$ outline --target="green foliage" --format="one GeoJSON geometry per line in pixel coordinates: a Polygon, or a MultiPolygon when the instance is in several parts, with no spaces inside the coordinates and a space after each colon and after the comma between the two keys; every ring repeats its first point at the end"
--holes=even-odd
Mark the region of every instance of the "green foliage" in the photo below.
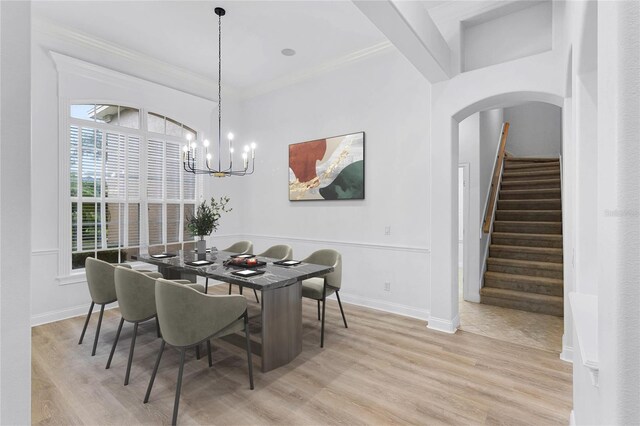
{"type": "Polygon", "coordinates": [[[203,237],[217,230],[222,213],[229,212],[233,209],[226,207],[231,198],[224,196],[217,200],[213,196],[211,199],[210,205],[204,200],[197,208],[195,215],[191,215],[187,220],[187,228],[192,235],[203,237]]]}

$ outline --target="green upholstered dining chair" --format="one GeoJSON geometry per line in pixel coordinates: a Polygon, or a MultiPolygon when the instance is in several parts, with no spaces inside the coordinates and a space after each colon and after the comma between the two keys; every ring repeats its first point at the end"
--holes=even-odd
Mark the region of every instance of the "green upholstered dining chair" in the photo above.
{"type": "Polygon", "coordinates": [[[97,304],[101,306],[92,352],[92,356],[95,355],[97,344],[99,337],[105,306],[109,304],[117,301],[117,298],[114,281],[114,273],[116,266],[122,266],[129,269],[131,265],[121,264],[112,264],[89,256],[85,261],[85,269],[87,281],[91,298],[91,303],[78,344],[82,344],[85,333],[95,304],[97,304]]]}
{"type": "MultiPolygon", "coordinates": [[[[239,241],[226,248],[221,251],[223,251],[240,254],[251,253],[253,250],[253,243],[250,241],[243,240],[245,241],[239,241]]],[[[254,288],[254,294],[258,303],[259,303],[258,295],[256,290],[254,288]]],[[[232,290],[232,285],[233,284],[229,283],[229,287],[228,294],[231,294],[232,290]]],[[[243,287],[239,285],[239,291],[241,295],[243,292],[243,287]]]]}
{"type": "Polygon", "coordinates": [[[323,347],[324,341],[325,307],[326,297],[334,293],[336,294],[345,328],[349,328],[348,327],[339,295],[339,291],[341,287],[342,273],[342,258],[340,253],[331,249],[322,249],[313,253],[303,260],[303,262],[334,267],[334,271],[321,277],[312,278],[302,281],[302,296],[311,299],[317,300],[318,310],[318,320],[321,320],[321,341],[320,346],[323,347]],[[322,316],[320,316],[320,305],[322,302],[322,316]]]}
{"type": "MultiPolygon", "coordinates": [[[[162,277],[161,273],[144,273],[118,266],[114,273],[114,278],[116,293],[118,299],[121,318],[113,345],[105,369],[109,369],[114,355],[123,325],[125,321],[133,323],[134,327],[124,381],[124,386],[128,385],[138,328],[139,324],[148,320],[157,319],[155,297],[155,280],[162,277]]],[[[203,293],[205,288],[199,284],[193,284],[187,280],[174,280],[174,282],[191,287],[203,293]]],[[[160,330],[158,322],[158,337],[160,337],[160,330]]]]}
{"type": "Polygon", "coordinates": [[[283,244],[280,245],[275,245],[270,247],[263,252],[257,255],[259,257],[263,257],[280,260],[293,260],[293,250],[291,246],[283,244]]]}
{"type": "MultiPolygon", "coordinates": [[[[275,245],[270,247],[263,252],[256,255],[258,257],[262,257],[279,260],[293,260],[293,250],[291,246],[282,244],[283,245],[275,245]]],[[[259,300],[256,289],[253,289],[256,298],[256,302],[259,303],[259,300]]],[[[231,283],[229,286],[229,294],[231,294],[231,283]]],[[[240,292],[242,295],[242,286],[240,292]]]]}
{"type": "Polygon", "coordinates": [[[244,331],[246,339],[246,346],[249,374],[250,389],[254,389],[250,341],[248,326],[247,302],[244,297],[236,295],[211,295],[200,293],[192,288],[159,278],[156,282],[155,294],[157,314],[162,334],[162,342],[144,400],[144,404],[148,402],[157,371],[159,366],[164,348],[166,343],[173,346],[180,348],[180,361],[172,420],[172,425],[176,424],[179,404],[186,349],[206,341],[209,354],[209,366],[212,367],[210,339],[224,336],[240,331],[244,331]]]}

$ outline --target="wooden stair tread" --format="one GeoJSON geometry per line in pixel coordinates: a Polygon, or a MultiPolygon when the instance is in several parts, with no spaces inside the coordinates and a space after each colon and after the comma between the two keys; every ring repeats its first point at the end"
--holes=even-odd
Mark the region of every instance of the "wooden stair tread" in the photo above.
{"type": "Polygon", "coordinates": [[[485,278],[493,278],[501,280],[526,281],[525,282],[555,286],[563,286],[563,280],[559,279],[544,277],[533,276],[513,274],[491,271],[485,271],[485,278]]]}
{"type": "Polygon", "coordinates": [[[555,263],[547,262],[532,261],[528,260],[510,259],[490,257],[487,260],[488,264],[501,265],[529,268],[536,269],[544,269],[558,271],[562,271],[564,265],[555,263]]]}
{"type": "Polygon", "coordinates": [[[560,175],[559,167],[556,171],[555,169],[549,170],[544,169],[540,170],[524,170],[526,171],[519,170],[513,171],[515,170],[508,169],[503,172],[503,178],[523,177],[532,176],[551,176],[560,175]]]}
{"type": "Polygon", "coordinates": [[[557,240],[562,241],[563,236],[558,234],[549,234],[519,233],[497,232],[493,232],[492,236],[506,238],[529,239],[557,240]]]}
{"type": "Polygon", "coordinates": [[[504,159],[508,162],[559,162],[559,158],[549,157],[508,157],[504,159]]]}
{"type": "Polygon", "coordinates": [[[529,225],[548,225],[552,224],[557,225],[561,225],[563,221],[500,221],[496,220],[494,223],[510,224],[529,225]]]}
{"type": "Polygon", "coordinates": [[[524,210],[512,209],[498,209],[495,211],[507,212],[516,214],[517,213],[529,214],[532,213],[555,213],[563,211],[560,209],[528,209],[524,210]]]}
{"type": "MultiPolygon", "coordinates": [[[[514,199],[498,200],[498,210],[501,204],[505,206],[520,205],[532,205],[534,206],[548,204],[560,204],[560,208],[556,210],[561,210],[561,198],[542,198],[540,199],[514,199]]],[[[517,208],[513,210],[518,210],[517,208]]]]}
{"type": "Polygon", "coordinates": [[[559,162],[555,163],[548,162],[550,163],[505,163],[504,171],[516,171],[529,169],[533,170],[546,169],[552,169],[559,170],[560,165],[559,162]]]}
{"type": "Polygon", "coordinates": [[[560,179],[558,178],[556,179],[546,179],[524,180],[514,180],[502,181],[502,185],[513,186],[529,186],[527,185],[533,186],[543,184],[560,184],[560,179]]]}
{"type": "Polygon", "coordinates": [[[529,194],[533,193],[556,194],[560,194],[560,188],[532,188],[530,189],[504,189],[500,190],[500,193],[510,193],[529,194]]]}
{"type": "Polygon", "coordinates": [[[511,250],[515,251],[532,253],[553,254],[562,254],[563,250],[561,248],[543,247],[516,246],[510,245],[491,244],[490,247],[491,248],[502,250],[511,250]]]}
{"type": "Polygon", "coordinates": [[[489,287],[483,287],[481,290],[481,295],[504,299],[522,301],[555,304],[563,304],[563,297],[559,296],[555,296],[536,293],[532,293],[523,291],[505,289],[489,287]]]}

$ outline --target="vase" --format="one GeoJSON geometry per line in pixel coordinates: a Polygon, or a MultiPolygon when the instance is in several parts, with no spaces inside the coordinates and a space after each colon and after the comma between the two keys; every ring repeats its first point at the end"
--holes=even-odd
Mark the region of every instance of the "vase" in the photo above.
{"type": "Polygon", "coordinates": [[[206,258],[206,241],[203,236],[201,239],[197,241],[196,245],[196,249],[198,260],[205,260],[206,258]]]}

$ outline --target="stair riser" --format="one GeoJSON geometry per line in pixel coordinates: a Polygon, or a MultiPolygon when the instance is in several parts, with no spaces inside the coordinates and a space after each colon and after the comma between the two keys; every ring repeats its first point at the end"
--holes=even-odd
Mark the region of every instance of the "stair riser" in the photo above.
{"type": "Polygon", "coordinates": [[[529,239],[518,238],[510,237],[504,237],[492,236],[492,244],[502,245],[515,246],[536,247],[562,248],[562,240],[529,239]]]}
{"type": "Polygon", "coordinates": [[[486,267],[488,271],[505,273],[511,274],[550,278],[561,279],[563,278],[562,270],[556,270],[536,268],[510,265],[504,265],[490,264],[486,267]]]}
{"type": "MultiPolygon", "coordinates": [[[[537,191],[532,191],[512,192],[500,191],[499,196],[499,200],[526,200],[541,199],[560,198],[561,194],[560,189],[551,189],[553,190],[537,191]]],[[[517,188],[520,190],[523,188],[517,188]]]]}
{"type": "Polygon", "coordinates": [[[501,189],[508,190],[536,189],[560,189],[560,180],[530,180],[522,181],[516,180],[514,181],[503,181],[501,185],[501,189]]]}
{"type": "Polygon", "coordinates": [[[506,162],[511,164],[516,163],[556,163],[560,162],[558,158],[546,157],[506,157],[505,160],[506,162]]]}
{"type": "Polygon", "coordinates": [[[497,279],[492,277],[486,276],[484,282],[484,287],[497,288],[540,294],[563,297],[563,287],[558,285],[545,285],[541,283],[532,283],[515,279],[513,280],[509,280],[497,279]]]}
{"type": "Polygon", "coordinates": [[[563,317],[563,308],[562,304],[534,303],[527,301],[519,301],[483,296],[481,296],[481,303],[485,304],[526,311],[563,317]]]}
{"type": "Polygon", "coordinates": [[[555,223],[554,222],[530,224],[531,223],[507,222],[509,223],[495,221],[494,224],[494,231],[498,232],[517,233],[542,234],[561,234],[562,232],[561,224],[555,223]]]}
{"type": "Polygon", "coordinates": [[[554,211],[521,211],[499,210],[496,213],[496,220],[507,221],[531,221],[554,222],[562,222],[562,213],[560,210],[554,211]]]}
{"type": "Polygon", "coordinates": [[[509,259],[524,260],[555,263],[558,264],[563,264],[563,258],[562,254],[533,253],[519,251],[517,247],[512,250],[508,250],[492,248],[490,250],[490,257],[509,259]]]}
{"type": "Polygon", "coordinates": [[[505,163],[504,169],[510,171],[523,171],[528,170],[535,171],[548,169],[559,170],[560,168],[559,163],[526,163],[522,164],[514,163],[505,163]]]}
{"type": "Polygon", "coordinates": [[[499,200],[498,203],[498,210],[561,210],[561,200],[499,200]]]}
{"type": "Polygon", "coordinates": [[[502,179],[503,182],[507,181],[526,180],[554,179],[560,179],[559,171],[546,171],[548,172],[524,173],[519,173],[515,174],[511,173],[504,173],[502,179]]]}

